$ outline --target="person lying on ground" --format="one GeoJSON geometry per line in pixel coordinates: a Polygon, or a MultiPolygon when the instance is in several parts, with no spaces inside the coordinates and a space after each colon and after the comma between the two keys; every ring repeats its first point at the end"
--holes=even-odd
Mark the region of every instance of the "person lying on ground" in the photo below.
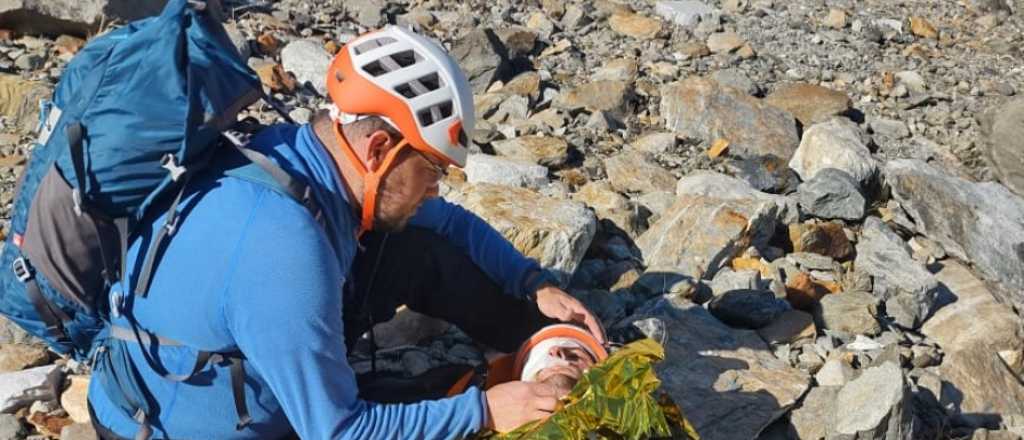
{"type": "MultiPolygon", "coordinates": [[[[608,352],[595,336],[586,330],[572,324],[554,324],[545,327],[530,337],[515,353],[501,356],[490,362],[484,374],[471,372],[462,377],[449,391],[449,395],[456,395],[463,392],[472,384],[481,382],[485,390],[491,389],[501,384],[517,381],[541,383],[551,386],[556,390],[557,397],[561,398],[568,394],[580,379],[585,371],[608,357],[608,352]]],[[[517,426],[504,426],[497,429],[512,429],[517,426]]]]}

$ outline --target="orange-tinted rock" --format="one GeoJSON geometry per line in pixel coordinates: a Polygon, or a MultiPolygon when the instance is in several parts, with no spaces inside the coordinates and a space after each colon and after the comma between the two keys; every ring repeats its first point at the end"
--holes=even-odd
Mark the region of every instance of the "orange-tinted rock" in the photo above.
{"type": "Polygon", "coordinates": [[[804,310],[811,310],[817,301],[821,299],[825,294],[825,289],[814,283],[809,275],[805,273],[800,273],[789,280],[786,286],[786,299],[794,308],[804,310]]]}

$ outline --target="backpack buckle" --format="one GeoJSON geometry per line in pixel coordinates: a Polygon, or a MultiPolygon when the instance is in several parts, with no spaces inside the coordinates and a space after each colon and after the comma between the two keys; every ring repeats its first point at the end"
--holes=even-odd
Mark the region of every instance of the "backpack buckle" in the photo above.
{"type": "Polygon", "coordinates": [[[13,262],[12,267],[14,273],[16,277],[20,282],[25,283],[32,279],[33,275],[28,263],[23,257],[19,257],[13,262]]]}
{"type": "Polygon", "coordinates": [[[161,158],[161,167],[167,170],[170,174],[172,181],[177,182],[180,178],[180,177],[186,173],[186,168],[178,164],[176,157],[172,154],[168,153],[161,158]]]}

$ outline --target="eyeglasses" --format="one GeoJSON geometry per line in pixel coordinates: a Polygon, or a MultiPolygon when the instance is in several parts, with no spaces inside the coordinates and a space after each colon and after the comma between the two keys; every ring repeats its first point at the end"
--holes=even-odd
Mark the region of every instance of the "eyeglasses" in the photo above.
{"type": "Polygon", "coordinates": [[[430,157],[425,154],[419,153],[431,168],[433,174],[438,181],[442,179],[448,175],[448,166],[435,163],[430,157]]]}

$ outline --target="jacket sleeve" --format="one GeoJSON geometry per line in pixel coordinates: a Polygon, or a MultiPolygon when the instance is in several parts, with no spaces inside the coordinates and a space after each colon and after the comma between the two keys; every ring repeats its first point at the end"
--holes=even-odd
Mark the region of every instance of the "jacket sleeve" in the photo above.
{"type": "Polygon", "coordinates": [[[523,296],[532,294],[543,282],[552,282],[556,279],[550,272],[543,270],[535,260],[525,257],[506,239],[484,220],[460,206],[438,197],[429,199],[423,203],[409,224],[427,228],[444,237],[469,256],[490,278],[503,287],[504,292],[513,296],[523,296]]]}
{"type": "Polygon", "coordinates": [[[294,210],[282,209],[278,203],[273,210],[263,209],[265,215],[254,215],[237,251],[234,273],[230,274],[224,313],[229,328],[239,348],[247,357],[246,366],[264,379],[298,435],[310,439],[354,439],[463,438],[483,427],[485,414],[483,393],[477,388],[452,398],[408,404],[381,404],[360,400],[354,374],[347,362],[343,331],[341,285],[346,275],[318,226],[296,205],[294,210]]]}

